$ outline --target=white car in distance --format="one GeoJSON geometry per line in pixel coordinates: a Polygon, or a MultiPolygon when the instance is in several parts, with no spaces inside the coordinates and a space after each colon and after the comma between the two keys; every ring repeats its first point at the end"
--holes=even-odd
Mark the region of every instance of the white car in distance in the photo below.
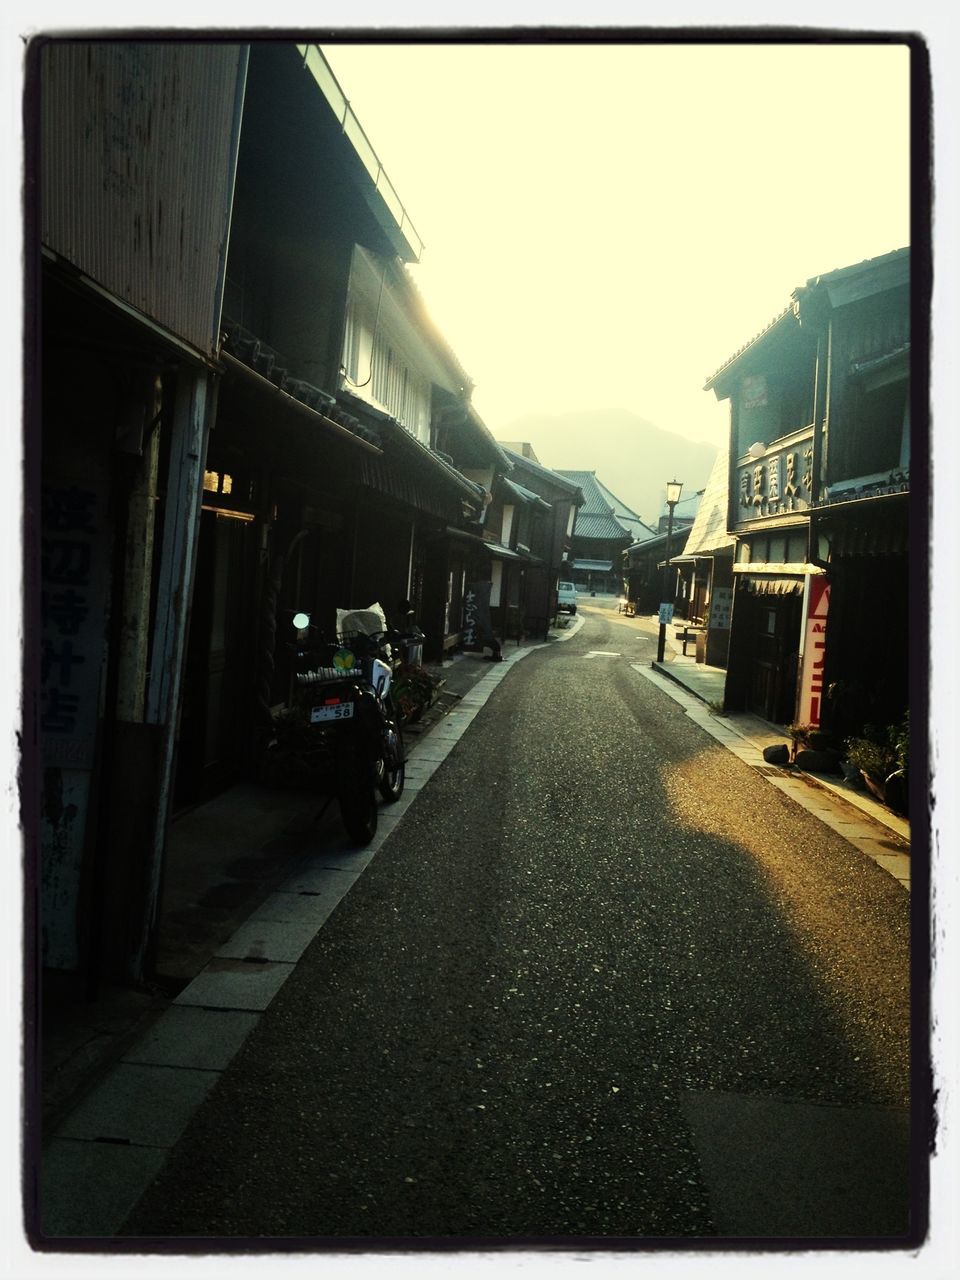
{"type": "Polygon", "coordinates": [[[559,581],[558,586],[558,612],[569,612],[571,615],[575,615],[577,611],[577,594],[575,586],[572,582],[559,581]]]}

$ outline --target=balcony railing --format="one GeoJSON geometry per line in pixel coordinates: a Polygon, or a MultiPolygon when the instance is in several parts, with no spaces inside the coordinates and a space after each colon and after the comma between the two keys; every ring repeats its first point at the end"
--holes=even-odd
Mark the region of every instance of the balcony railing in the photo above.
{"type": "Polygon", "coordinates": [[[351,143],[387,213],[408,244],[412,261],[419,261],[423,248],[423,243],[374,149],[319,47],[315,45],[297,45],[298,50],[304,58],[304,62],[338,120],[345,136],[351,143]]]}

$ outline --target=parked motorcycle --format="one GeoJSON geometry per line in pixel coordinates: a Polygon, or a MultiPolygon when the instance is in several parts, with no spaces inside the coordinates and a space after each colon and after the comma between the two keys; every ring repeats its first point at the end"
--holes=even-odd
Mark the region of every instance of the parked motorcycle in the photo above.
{"type": "Polygon", "coordinates": [[[343,822],[351,841],[361,846],[371,843],[378,826],[377,792],[388,804],[400,799],[405,783],[405,756],[399,718],[391,692],[394,656],[388,632],[377,629],[377,618],[366,610],[342,619],[343,630],[327,640],[311,625],[309,616],[300,612],[292,621],[297,634],[293,703],[301,738],[337,798],[343,822]]]}

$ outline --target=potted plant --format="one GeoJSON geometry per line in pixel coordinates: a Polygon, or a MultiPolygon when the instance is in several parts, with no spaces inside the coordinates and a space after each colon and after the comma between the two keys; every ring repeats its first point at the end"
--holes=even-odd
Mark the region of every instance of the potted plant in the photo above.
{"type": "Polygon", "coordinates": [[[812,727],[808,724],[798,723],[792,723],[786,726],[786,731],[791,739],[790,760],[794,761],[798,752],[808,744],[808,737],[812,731],[812,727]]]}
{"type": "Polygon", "coordinates": [[[393,695],[399,710],[401,723],[405,725],[416,723],[435,700],[444,682],[434,677],[423,668],[404,663],[396,671],[392,687],[393,695]]]}
{"type": "Polygon", "coordinates": [[[909,751],[909,712],[906,712],[900,724],[889,727],[888,738],[896,759],[896,768],[887,778],[885,784],[885,795],[886,803],[897,812],[904,815],[908,814],[908,773],[909,751]]]}
{"type": "Polygon", "coordinates": [[[867,788],[881,801],[902,812],[906,812],[906,788],[909,742],[909,718],[907,713],[900,723],[882,730],[872,725],[865,725],[861,736],[846,739],[846,761],[859,771],[867,788]]]}

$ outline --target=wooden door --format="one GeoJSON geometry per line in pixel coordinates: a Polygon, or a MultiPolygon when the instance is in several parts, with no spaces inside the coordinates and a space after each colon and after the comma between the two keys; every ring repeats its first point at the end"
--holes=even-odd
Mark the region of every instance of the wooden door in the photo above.
{"type": "Polygon", "coordinates": [[[777,597],[762,597],[758,604],[754,651],[748,697],[748,710],[774,724],[789,724],[794,718],[801,615],[800,596],[777,597]]]}

